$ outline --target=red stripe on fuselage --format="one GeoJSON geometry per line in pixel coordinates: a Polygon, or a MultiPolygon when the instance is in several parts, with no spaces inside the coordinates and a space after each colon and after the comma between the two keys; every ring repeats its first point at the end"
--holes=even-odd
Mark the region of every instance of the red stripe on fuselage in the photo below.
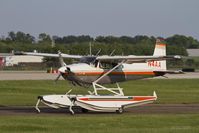
{"type": "Polygon", "coordinates": [[[140,101],[149,100],[153,100],[157,97],[152,96],[150,97],[151,96],[143,97],[145,96],[138,97],[140,96],[136,96],[131,99],[127,99],[129,98],[125,99],[117,98],[119,99],[114,98],[116,99],[110,98],[111,99],[106,98],[102,99],[104,98],[95,98],[97,99],[93,98],[79,98],[79,100],[86,101],[140,101]]]}
{"type": "Polygon", "coordinates": [[[157,98],[155,97],[135,97],[134,96],[133,101],[137,101],[150,100],[157,98]]]}

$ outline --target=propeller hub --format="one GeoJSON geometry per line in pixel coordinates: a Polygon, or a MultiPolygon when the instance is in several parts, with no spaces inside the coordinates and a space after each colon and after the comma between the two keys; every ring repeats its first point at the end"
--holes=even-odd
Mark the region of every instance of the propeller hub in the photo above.
{"type": "Polygon", "coordinates": [[[57,70],[61,73],[65,73],[65,72],[67,69],[65,66],[63,67],[61,67],[57,70]]]}

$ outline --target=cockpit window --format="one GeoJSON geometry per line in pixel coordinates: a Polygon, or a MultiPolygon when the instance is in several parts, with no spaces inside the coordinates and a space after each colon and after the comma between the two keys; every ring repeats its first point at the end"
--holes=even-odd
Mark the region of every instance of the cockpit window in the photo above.
{"type": "Polygon", "coordinates": [[[86,64],[94,63],[96,59],[96,57],[87,56],[89,57],[84,57],[80,59],[80,62],[83,63],[88,63],[86,64]]]}
{"type": "MultiPolygon", "coordinates": [[[[80,63],[85,63],[91,65],[92,63],[93,67],[98,67],[98,66],[103,69],[111,69],[117,65],[118,65],[118,63],[110,62],[103,62],[96,60],[96,57],[88,56],[89,57],[84,57],[80,59],[80,63]]],[[[119,67],[115,69],[122,69],[122,66],[119,67]]]]}
{"type": "Polygon", "coordinates": [[[101,62],[100,65],[101,68],[106,69],[110,69],[116,66],[117,65],[119,65],[117,63],[113,63],[101,62]]]}

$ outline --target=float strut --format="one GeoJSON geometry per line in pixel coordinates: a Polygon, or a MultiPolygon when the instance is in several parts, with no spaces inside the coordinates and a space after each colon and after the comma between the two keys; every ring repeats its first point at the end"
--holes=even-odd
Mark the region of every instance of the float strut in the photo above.
{"type": "Polygon", "coordinates": [[[71,111],[71,115],[74,115],[75,114],[73,110],[72,109],[72,108],[74,104],[74,99],[71,103],[70,107],[69,108],[70,113],[71,111]]]}
{"type": "Polygon", "coordinates": [[[36,104],[35,108],[38,112],[39,114],[40,112],[40,110],[38,106],[41,100],[42,99],[38,99],[38,100],[36,104]]]}

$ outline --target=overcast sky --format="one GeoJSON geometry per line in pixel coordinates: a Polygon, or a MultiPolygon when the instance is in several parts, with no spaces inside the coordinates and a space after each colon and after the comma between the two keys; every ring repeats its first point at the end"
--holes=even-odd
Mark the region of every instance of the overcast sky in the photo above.
{"type": "Polygon", "coordinates": [[[181,34],[194,37],[199,39],[199,0],[0,0],[0,35],[6,35],[10,31],[22,31],[26,33],[29,33],[37,37],[39,33],[45,32],[51,35],[65,36],[70,35],[89,35],[93,37],[100,35],[109,35],[120,36],[124,35],[129,36],[142,35],[167,37],[176,34],[181,34]]]}

